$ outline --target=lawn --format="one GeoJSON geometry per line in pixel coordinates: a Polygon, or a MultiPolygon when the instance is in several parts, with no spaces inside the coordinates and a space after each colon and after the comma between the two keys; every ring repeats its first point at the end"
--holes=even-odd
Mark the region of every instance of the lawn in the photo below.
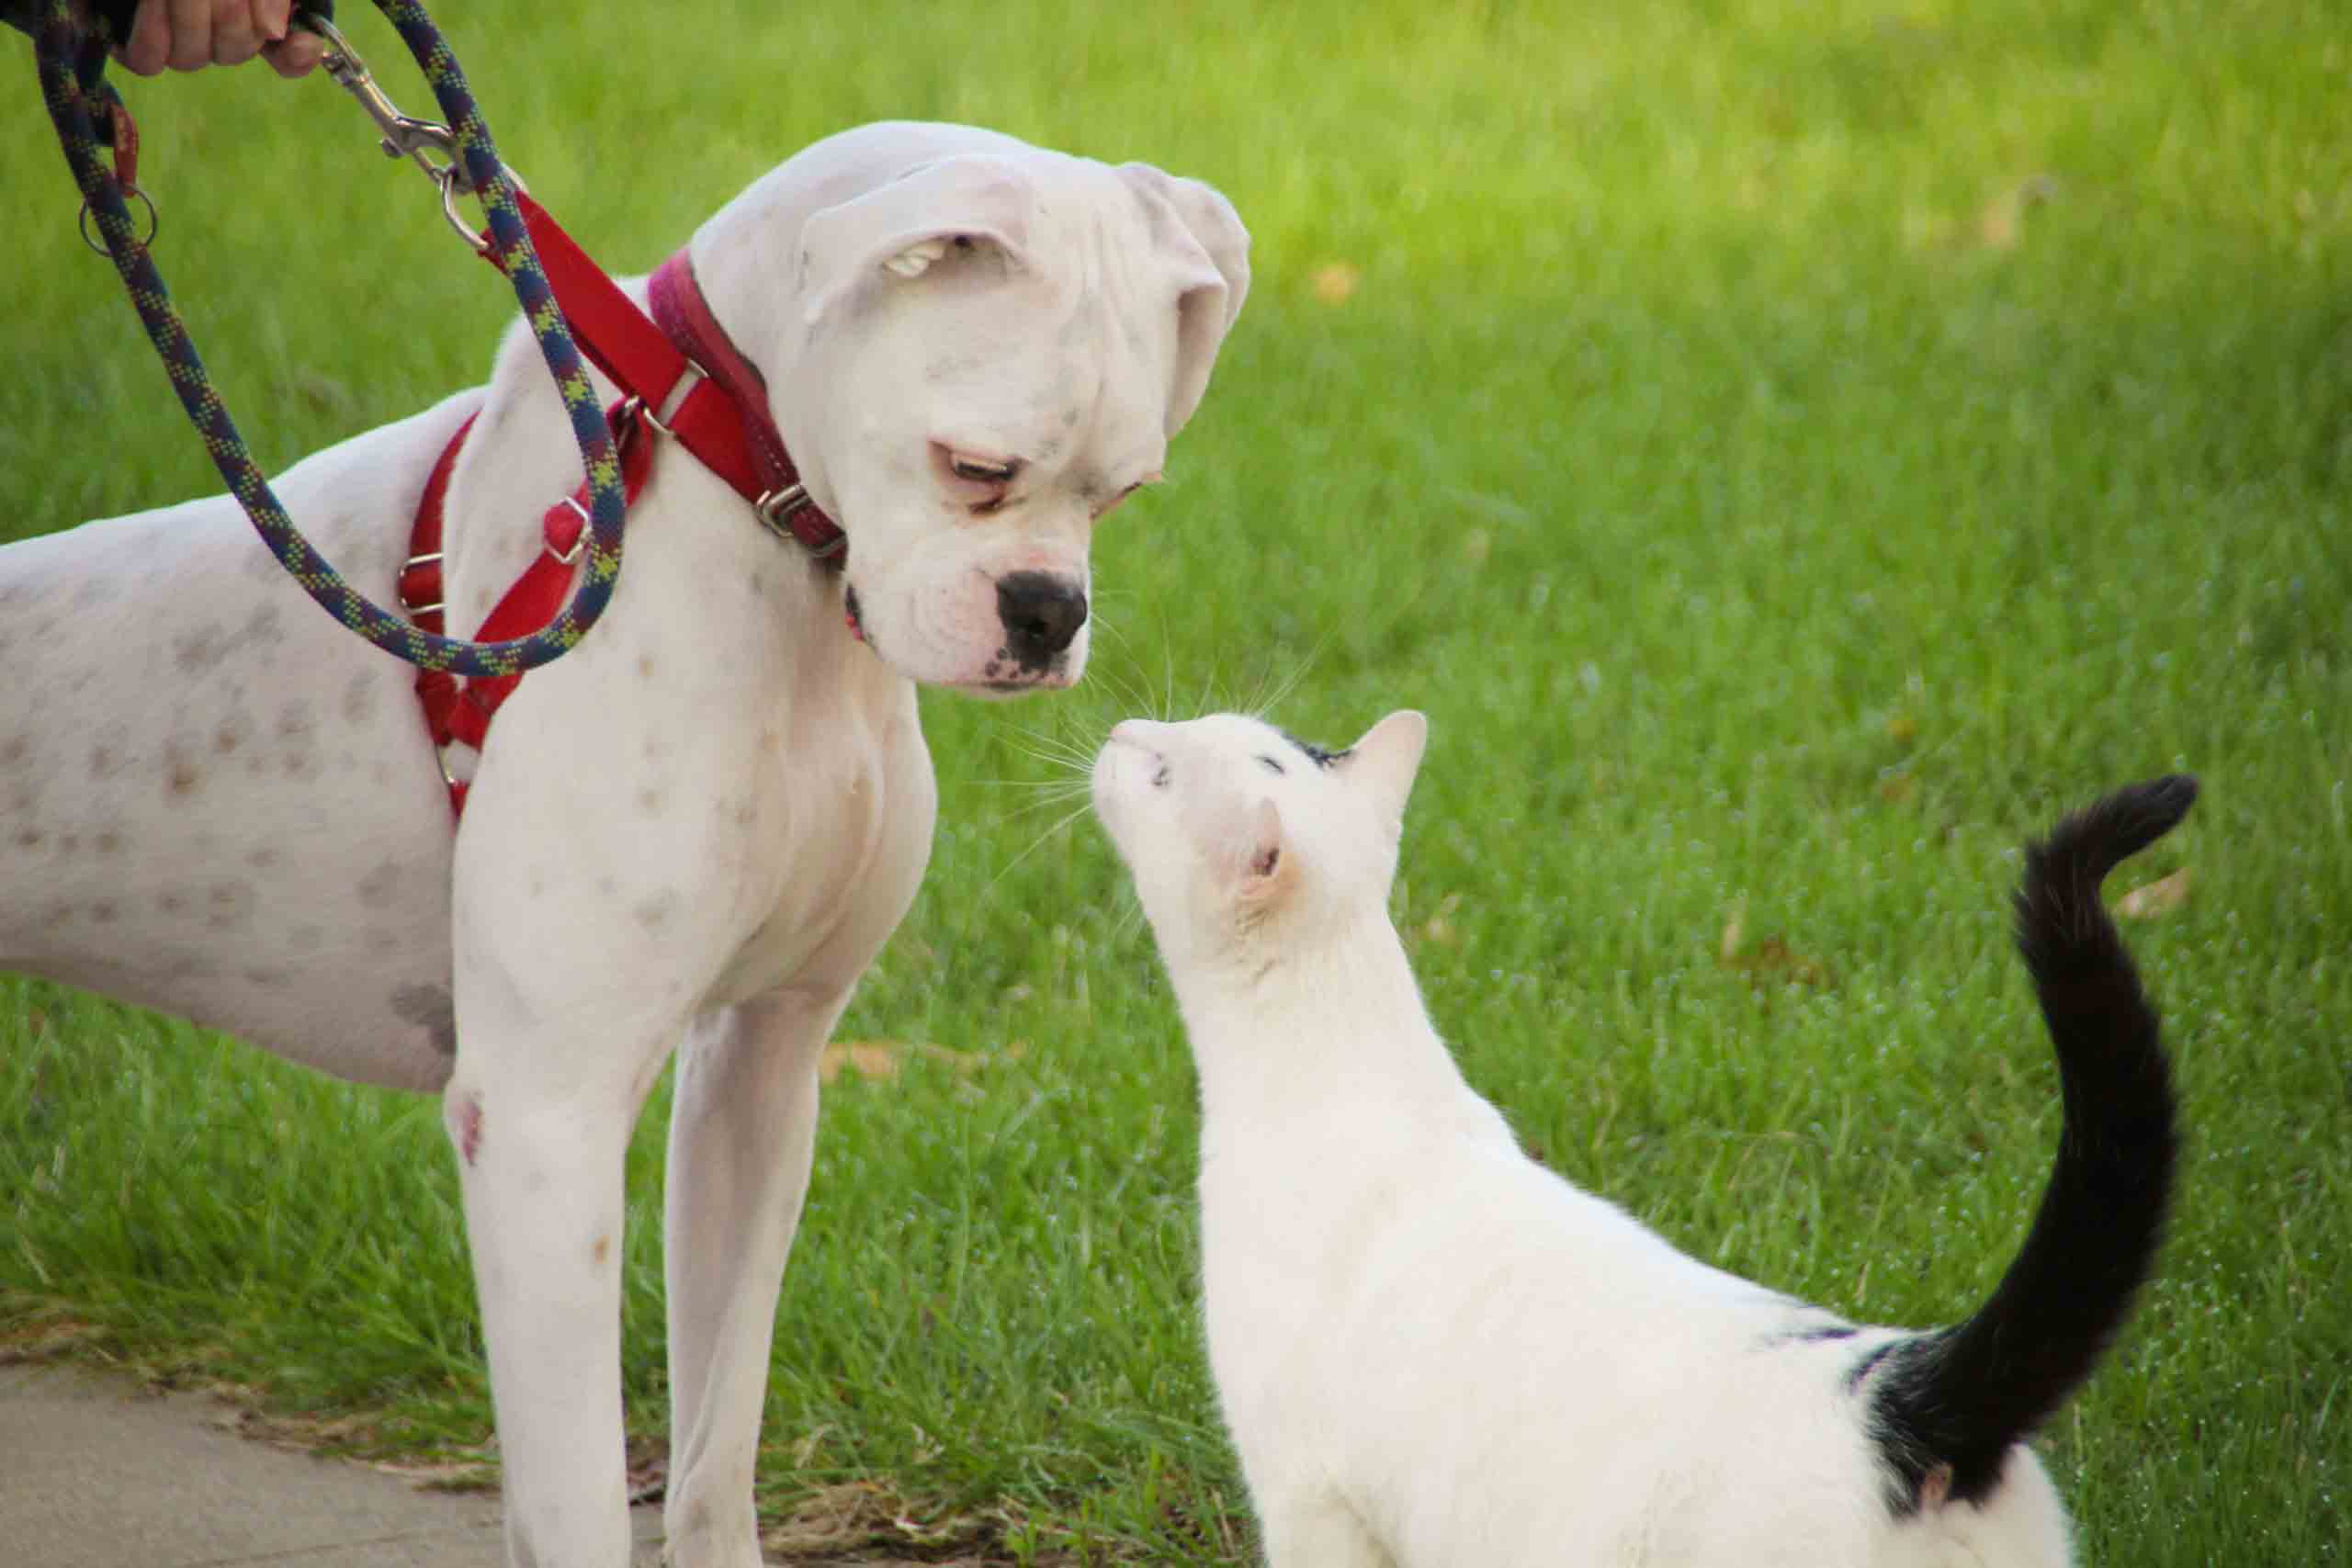
{"type": "MultiPolygon", "coordinates": [[[[2343,1562],[2351,1538],[2352,972],[2352,19],[2334,1],[1534,5],[798,6],[544,7],[486,0],[445,16],[508,161],[609,266],[646,269],[750,178],[820,133],[876,117],[965,118],[1109,160],[1144,158],[1225,189],[1256,234],[1254,293],[1164,486],[1105,525],[1095,555],[1103,634],[1085,688],[1011,706],[925,696],[944,808],[929,884],[852,1009],[776,1336],[762,1486],[783,1543],[1028,1562],[1250,1562],[1248,1504],[1216,1422],[1193,1306],[1193,1086],[1174,1010],[1107,842],[1057,802],[1072,766],[1119,716],[1263,702],[1294,731],[1339,743],[1399,705],[1432,718],[1396,903],[1439,1026],[1544,1157],[1707,1259],[1871,1321],[1945,1322],[1980,1300],[2019,1240],[2057,1132],[2055,1075],[2005,927],[2019,840],[2105,787],[2178,769],[2206,784],[2191,821],[2118,884],[2187,872],[2185,901],[2127,927],[2176,1051],[2190,1145],[2161,1272],[2116,1355],[2041,1441],[2096,1563],[2343,1562]]],[[[0,1337],[241,1387],[277,1420],[424,1464],[481,1461],[489,1410],[449,1157],[434,1101],[333,1085],[216,1037],[39,984],[0,980],[0,1337]]],[[[263,461],[274,466],[481,377],[508,302],[333,86],[243,73],[131,85],[165,229],[158,257],[263,461]]],[[[0,538],[218,488],[105,264],[83,252],[22,43],[7,42],[0,263],[0,538]]],[[[641,1128],[632,1179],[625,1371],[633,1427],[657,1453],[665,1421],[658,1229],[664,1090],[641,1128]]],[[[402,100],[424,104],[388,28],[354,0],[343,19],[402,100]]]]}

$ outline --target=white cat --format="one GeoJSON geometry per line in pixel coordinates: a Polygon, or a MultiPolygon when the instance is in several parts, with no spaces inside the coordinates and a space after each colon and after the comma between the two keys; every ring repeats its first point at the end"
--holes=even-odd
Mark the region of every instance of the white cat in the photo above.
{"type": "Polygon", "coordinates": [[[1119,725],[1092,770],[1095,807],[1133,873],[1191,1034],[1204,1103],[1200,1183],[1209,1356],[1275,1568],[1460,1568],[2064,1564],[2066,1516],[2025,1438],[2088,1372],[2154,1261],[2175,1151],[2171,1099],[2154,1018],[2097,893],[2105,872],[2177,822],[2195,796],[2194,780],[2165,779],[2111,795],[2029,848],[2018,932],[2060,1056],[2066,1115],[2055,1169],[2024,1249],[1974,1316],[1939,1333],[1860,1326],[1689,1258],[1622,1212],[1524,1157],[1501,1115],[1466,1086],[1430,1021],[1386,909],[1405,804],[1424,748],[1425,720],[1409,711],[1385,717],[1348,751],[1329,754],[1246,716],[1119,725]]]}

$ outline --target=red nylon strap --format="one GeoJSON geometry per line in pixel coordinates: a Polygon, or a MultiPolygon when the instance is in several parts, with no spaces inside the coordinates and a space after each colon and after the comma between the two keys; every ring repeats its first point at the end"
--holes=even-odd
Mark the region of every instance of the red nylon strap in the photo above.
{"type": "MultiPolygon", "coordinates": [[[[768,411],[763,378],[733,345],[703,299],[683,250],[655,273],[650,292],[658,327],[533,198],[518,190],[517,202],[552,289],[583,352],[626,394],[636,396],[699,461],[752,505],[797,483],[797,471],[768,411]],[[703,373],[666,418],[662,415],[690,369],[703,373]]],[[[842,535],[814,504],[803,503],[782,519],[807,549],[837,557],[842,535]]]]}
{"type": "MultiPolygon", "coordinates": [[[[543,547],[474,633],[475,641],[502,641],[527,636],[552,622],[571,592],[587,516],[588,488],[584,481],[571,497],[548,509],[542,519],[543,547]]],[[[398,583],[401,602],[421,629],[440,634],[446,623],[441,551],[444,507],[448,479],[474,418],[469,416],[444,449],[430,476],[412,530],[412,557],[398,583]]],[[[479,750],[485,742],[492,716],[520,683],[522,673],[460,680],[446,671],[420,670],[415,684],[430,735],[438,751],[461,743],[479,750]]],[[[633,506],[650,475],[653,446],[639,418],[624,403],[606,411],[618,438],[625,501],[633,506]]],[[[469,783],[448,775],[445,755],[444,767],[454,816],[462,812],[469,783]]]]}
{"type": "MultiPolygon", "coordinates": [[[[619,447],[626,502],[634,506],[650,472],[653,445],[638,410],[659,419],[692,372],[700,372],[661,426],[755,509],[772,529],[779,520],[811,552],[838,565],[842,532],[812,503],[762,505],[797,486],[797,471],[767,410],[763,378],[735,348],[706,303],[683,249],[651,280],[651,299],[662,324],[650,320],[532,197],[518,190],[516,199],[553,292],[585,357],[622,389],[624,400],[606,412],[619,447]]],[[[571,495],[542,516],[543,547],[474,634],[478,641],[511,641],[552,622],[569,593],[587,513],[585,482],[571,495]]],[[[481,749],[493,714],[520,682],[520,674],[459,680],[445,671],[420,671],[415,684],[451,795],[453,814],[461,814],[469,785],[448,773],[446,752],[455,743],[481,749]]],[[[443,513],[450,474],[474,420],[469,415],[435,459],[413,525],[411,558],[399,577],[399,596],[420,630],[444,631],[443,513]]]]}
{"type": "Polygon", "coordinates": [[[110,126],[111,146],[117,183],[126,191],[136,191],[139,142],[138,128],[127,107],[118,98],[107,106],[110,126]]]}
{"type": "MultiPolygon", "coordinates": [[[[769,413],[764,378],[760,370],[741,354],[710,309],[695,277],[689,252],[682,247],[657,268],[649,282],[649,299],[654,321],[673,345],[695,362],[723,392],[741,417],[743,439],[767,491],[786,491],[798,482],[797,469],[769,413]]],[[[839,532],[812,506],[807,509],[831,536],[839,532]]],[[[820,547],[802,532],[803,542],[820,547]]]]}

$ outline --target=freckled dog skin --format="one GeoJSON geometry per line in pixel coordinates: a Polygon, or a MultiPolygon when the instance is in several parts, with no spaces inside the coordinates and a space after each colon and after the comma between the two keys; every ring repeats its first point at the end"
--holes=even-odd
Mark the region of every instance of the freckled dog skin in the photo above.
{"type": "MultiPolygon", "coordinates": [[[[442,1094],[458,1159],[498,1416],[512,1562],[618,1568],[629,1552],[617,1385],[620,1186],[630,1124],[671,1051],[678,1051],[664,1216],[673,1408],[667,1559],[681,1568],[749,1568],[759,1560],[751,1492],[773,1307],[810,1168],[819,1049],[866,965],[912,899],[930,849],[936,794],[914,695],[918,682],[986,694],[1055,690],[1080,678],[1088,654],[1091,532],[1110,504],[1159,474],[1247,291],[1247,234],[1221,196],[1145,165],[1105,166],[969,128],[892,122],[830,137],[755,184],[697,231],[688,253],[709,310],[756,370],[810,496],[849,536],[846,568],[833,570],[765,531],[727,485],[666,443],[631,513],[623,570],[608,612],[580,647],[521,683],[476,761],[460,832],[413,691],[413,671],[310,606],[223,496],[80,526],[0,550],[0,964],[183,1015],[344,1077],[442,1094]]],[[[489,383],[304,460],[275,481],[292,516],[360,592],[390,605],[424,479],[458,426],[476,416],[447,491],[445,592],[453,630],[474,628],[541,547],[537,519],[579,479],[569,420],[526,331],[502,345],[489,383]]]]}

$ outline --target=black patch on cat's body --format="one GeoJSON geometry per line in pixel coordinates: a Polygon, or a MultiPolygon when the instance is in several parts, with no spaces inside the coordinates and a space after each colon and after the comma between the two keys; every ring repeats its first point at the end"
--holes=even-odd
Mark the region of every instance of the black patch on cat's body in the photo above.
{"type": "Polygon", "coordinates": [[[1853,1369],[1848,1382],[1867,1399],[1866,1426],[1887,1472],[1889,1508],[1899,1517],[1916,1513],[1930,1496],[1979,1504],[1997,1487],[2012,1448],[2052,1415],[2091,1371],[2152,1269],[2172,1186],[2177,1143],[2167,1063],[2160,1043],[2157,1015],[2098,892],[2109,871],[2177,825],[2196,797],[2196,781],[2184,775],[2129,787],[2062,821],[2046,840],[2030,844],[2016,908],[2018,946],[2031,975],[2059,1065],[2064,1109],[2060,1147],[2027,1240],[1989,1299],[1962,1324],[1880,1346],[1853,1369]]]}
{"type": "Polygon", "coordinates": [[[1761,1348],[1768,1349],[1792,1346],[1840,1341],[1854,1337],[1862,1332],[1860,1328],[1808,1303],[1792,1299],[1783,1299],[1782,1303],[1790,1312],[1793,1320],[1765,1337],[1761,1348]]]}
{"type": "Polygon", "coordinates": [[[1872,1371],[1889,1355],[1906,1342],[1896,1338],[1873,1348],[1858,1360],[1846,1375],[1845,1383],[1849,1392],[1859,1391],[1872,1371]]]}
{"type": "Polygon", "coordinates": [[[1297,749],[1319,768],[1326,769],[1351,754],[1352,749],[1332,751],[1299,738],[1285,730],[1281,732],[1284,739],[1297,749]]]}

